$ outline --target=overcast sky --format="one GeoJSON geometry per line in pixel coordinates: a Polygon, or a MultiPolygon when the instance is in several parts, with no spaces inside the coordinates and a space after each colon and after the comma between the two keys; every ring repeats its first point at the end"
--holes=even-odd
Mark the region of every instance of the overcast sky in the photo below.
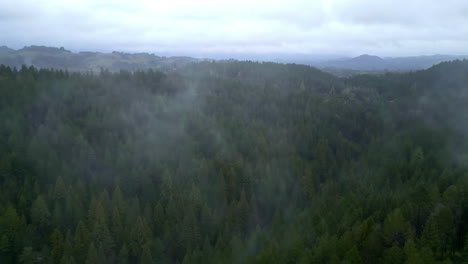
{"type": "Polygon", "coordinates": [[[181,54],[213,54],[217,53],[330,54],[355,55],[365,53],[386,56],[395,56],[441,54],[468,54],[468,0],[273,0],[100,0],[0,0],[0,44],[18,48],[28,45],[62,46],[73,51],[118,51],[181,54]]]}

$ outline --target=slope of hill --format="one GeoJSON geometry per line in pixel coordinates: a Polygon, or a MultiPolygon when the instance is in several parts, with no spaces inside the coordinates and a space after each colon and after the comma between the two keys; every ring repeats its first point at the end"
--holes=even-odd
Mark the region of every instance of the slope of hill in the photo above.
{"type": "MultiPolygon", "coordinates": [[[[194,62],[201,61],[199,59],[183,56],[166,57],[147,53],[131,53],[114,52],[110,53],[92,52],[84,52],[74,53],[63,48],[39,46],[31,46],[16,50],[1,45],[0,50],[0,64],[19,68],[23,65],[45,68],[66,69],[72,72],[85,71],[99,72],[102,68],[114,72],[121,70],[126,70],[130,71],[151,69],[172,70],[194,62]]],[[[329,60],[324,59],[337,56],[314,56],[302,54],[292,55],[283,55],[280,59],[273,54],[263,56],[244,54],[246,58],[252,57],[260,61],[274,61],[284,63],[294,63],[310,65],[339,76],[349,76],[366,73],[379,73],[391,71],[401,72],[425,69],[441,62],[467,58],[468,56],[437,55],[429,56],[401,57],[391,57],[383,58],[376,56],[364,54],[354,58],[348,58],[329,60]]]]}
{"type": "Polygon", "coordinates": [[[359,64],[378,65],[386,62],[385,61],[385,60],[377,56],[364,54],[354,58],[350,59],[348,62],[352,64],[359,64]]]}
{"type": "Polygon", "coordinates": [[[40,68],[45,68],[66,69],[70,71],[99,71],[102,69],[106,69],[110,71],[129,70],[127,71],[154,69],[174,69],[193,62],[197,61],[197,59],[186,57],[162,57],[146,53],[140,53],[132,54],[117,52],[108,53],[90,52],[84,52],[74,53],[62,48],[57,48],[41,46],[31,46],[16,50],[5,47],[0,48],[0,64],[16,67],[21,67],[22,65],[33,66],[40,68]]]}
{"type": "MultiPolygon", "coordinates": [[[[468,180],[468,115],[468,60],[444,63],[419,72],[356,76],[341,79],[308,66],[231,61],[205,61],[186,65],[171,71],[102,72],[97,74],[83,74],[23,67],[17,70],[0,65],[0,169],[0,263],[259,263],[402,263],[461,264],[468,258],[468,180]]],[[[64,50],[51,50],[57,56],[70,53],[64,50]]],[[[22,52],[37,53],[36,48],[22,52]]]]}
{"type": "Polygon", "coordinates": [[[391,57],[383,58],[376,56],[368,55],[364,54],[354,58],[328,61],[317,63],[311,63],[311,65],[330,71],[337,71],[337,69],[346,70],[369,72],[396,71],[398,72],[411,71],[426,69],[432,66],[445,61],[452,61],[458,59],[468,58],[468,56],[439,55],[427,56],[399,57],[391,57]]]}

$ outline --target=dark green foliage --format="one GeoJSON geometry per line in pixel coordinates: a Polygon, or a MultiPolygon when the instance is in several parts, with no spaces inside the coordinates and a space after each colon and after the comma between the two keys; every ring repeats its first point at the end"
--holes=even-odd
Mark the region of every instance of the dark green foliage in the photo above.
{"type": "Polygon", "coordinates": [[[18,70],[0,66],[0,257],[0,263],[406,263],[463,263],[467,258],[468,186],[468,158],[466,154],[468,129],[468,61],[441,64],[425,71],[377,76],[362,76],[340,79],[306,66],[232,61],[195,63],[170,72],[133,72],[82,74],[24,67],[18,70]]]}

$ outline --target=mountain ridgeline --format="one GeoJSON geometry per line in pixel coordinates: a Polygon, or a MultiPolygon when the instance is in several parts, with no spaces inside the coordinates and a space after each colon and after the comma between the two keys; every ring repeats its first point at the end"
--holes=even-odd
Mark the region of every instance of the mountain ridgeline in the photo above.
{"type": "Polygon", "coordinates": [[[186,57],[162,57],[147,53],[137,53],[133,54],[118,52],[107,53],[93,52],[84,52],[74,53],[63,48],[59,48],[42,46],[30,46],[17,50],[11,49],[3,45],[0,49],[0,64],[19,68],[23,65],[32,66],[39,68],[50,68],[66,70],[72,72],[98,72],[103,69],[108,70],[113,72],[121,70],[133,71],[140,70],[156,69],[163,70],[172,70],[189,63],[197,61],[197,59],[186,57]]]}
{"type": "Polygon", "coordinates": [[[313,62],[308,64],[333,72],[332,69],[338,70],[336,69],[355,71],[353,74],[365,72],[371,73],[386,72],[403,72],[427,69],[442,62],[464,59],[468,58],[468,56],[442,55],[423,56],[403,57],[393,57],[383,58],[372,55],[364,54],[357,57],[347,59],[331,60],[319,62],[313,62]]]}
{"type": "MultiPolygon", "coordinates": [[[[0,66],[0,212],[0,263],[351,263],[433,264],[464,263],[468,258],[468,154],[468,61],[445,62],[424,71],[339,78],[304,65],[226,61],[200,61],[181,65],[170,71],[138,70],[92,74],[23,66],[17,69],[0,66]]],[[[75,58],[64,50],[52,50],[58,53],[75,58]]]]}
{"type": "MultiPolygon", "coordinates": [[[[0,63],[7,66],[19,68],[23,65],[49,69],[60,69],[72,72],[98,72],[102,70],[107,70],[112,72],[125,71],[133,71],[154,69],[162,71],[171,71],[191,63],[214,59],[200,59],[184,56],[165,57],[147,53],[127,53],[115,51],[111,53],[95,52],[81,52],[75,53],[63,48],[40,46],[29,46],[16,50],[0,45],[0,63]]],[[[468,58],[468,56],[456,55],[443,55],[400,57],[388,57],[382,58],[377,56],[364,54],[353,58],[346,58],[342,56],[335,56],[299,54],[266,54],[262,56],[253,54],[204,54],[203,57],[210,58],[226,59],[230,58],[243,60],[248,59],[258,61],[271,61],[283,63],[291,63],[309,65],[316,67],[338,76],[351,76],[365,73],[406,72],[426,69],[442,62],[468,58]]]]}

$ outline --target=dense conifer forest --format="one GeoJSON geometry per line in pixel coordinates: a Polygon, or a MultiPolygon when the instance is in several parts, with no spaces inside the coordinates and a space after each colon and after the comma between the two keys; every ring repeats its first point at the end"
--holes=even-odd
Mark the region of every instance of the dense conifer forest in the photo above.
{"type": "Polygon", "coordinates": [[[233,61],[196,62],[167,72],[154,71],[82,73],[24,67],[17,69],[0,65],[0,263],[344,263],[434,264],[465,263],[468,259],[468,151],[468,60],[443,63],[424,71],[339,78],[307,66],[233,61]]]}

